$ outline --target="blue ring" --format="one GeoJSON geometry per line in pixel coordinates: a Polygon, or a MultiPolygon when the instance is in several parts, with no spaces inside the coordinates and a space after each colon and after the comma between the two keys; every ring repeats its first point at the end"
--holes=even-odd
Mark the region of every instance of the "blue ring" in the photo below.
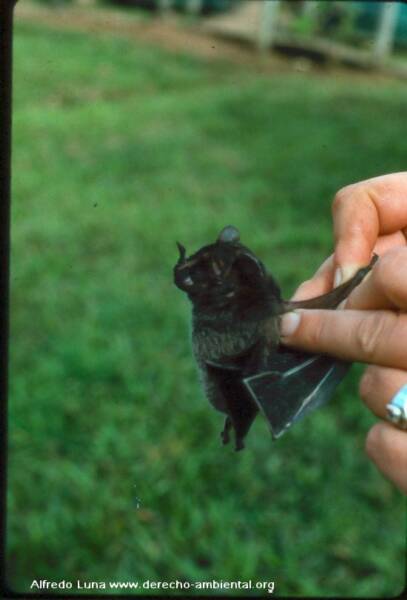
{"type": "Polygon", "coordinates": [[[387,420],[398,427],[402,429],[407,429],[407,384],[402,386],[399,391],[395,394],[390,403],[386,405],[387,413],[387,420]]]}
{"type": "Polygon", "coordinates": [[[407,413],[407,384],[406,384],[396,393],[392,399],[389,404],[393,406],[400,408],[403,412],[407,413]]]}

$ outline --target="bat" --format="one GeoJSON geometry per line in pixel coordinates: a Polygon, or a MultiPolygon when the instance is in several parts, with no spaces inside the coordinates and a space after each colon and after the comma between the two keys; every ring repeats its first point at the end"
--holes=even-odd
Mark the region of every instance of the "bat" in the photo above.
{"type": "Polygon", "coordinates": [[[336,308],[363,279],[379,257],[374,255],[369,265],[359,270],[350,280],[326,294],[299,302],[282,300],[280,286],[254,253],[241,243],[239,231],[234,226],[226,226],[220,233],[215,243],[206,245],[187,258],[185,246],[177,242],[179,257],[174,267],[174,284],[186,293],[192,304],[192,347],[206,395],[213,407],[227,416],[221,436],[224,445],[230,441],[230,433],[234,432],[236,450],[244,449],[244,440],[259,410],[264,414],[271,430],[272,438],[276,439],[306,414],[328,401],[350,367],[349,363],[321,354],[313,354],[286,347],[280,341],[280,318],[283,313],[298,308],[336,308]]]}

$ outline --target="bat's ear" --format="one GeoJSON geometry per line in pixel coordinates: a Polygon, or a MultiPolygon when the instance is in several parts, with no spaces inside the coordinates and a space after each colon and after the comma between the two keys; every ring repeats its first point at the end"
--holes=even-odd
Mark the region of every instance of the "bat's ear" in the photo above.
{"type": "Polygon", "coordinates": [[[177,242],[176,242],[179,252],[179,256],[178,263],[181,263],[185,261],[186,254],[186,250],[185,248],[181,243],[177,242]]]}
{"type": "Polygon", "coordinates": [[[236,243],[240,241],[240,234],[238,230],[238,229],[233,226],[230,225],[223,228],[218,237],[217,240],[218,243],[236,243]]]}
{"type": "Polygon", "coordinates": [[[263,264],[256,257],[251,254],[247,253],[241,253],[235,261],[234,266],[239,272],[245,284],[250,285],[256,285],[263,281],[266,275],[266,272],[263,264]]]}

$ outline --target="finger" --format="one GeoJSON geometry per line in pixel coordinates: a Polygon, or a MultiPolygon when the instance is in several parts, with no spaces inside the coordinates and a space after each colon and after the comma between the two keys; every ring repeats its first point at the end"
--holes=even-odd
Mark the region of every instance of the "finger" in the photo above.
{"type": "Polygon", "coordinates": [[[398,429],[387,423],[382,422],[376,424],[369,432],[366,441],[366,451],[369,457],[383,474],[391,481],[402,491],[407,494],[407,432],[398,429]]]}
{"type": "Polygon", "coordinates": [[[378,239],[372,251],[380,256],[384,254],[394,248],[398,247],[402,247],[406,246],[407,241],[405,236],[402,231],[398,231],[391,234],[380,236],[378,239]]]}
{"type": "Polygon", "coordinates": [[[393,311],[331,310],[302,310],[285,313],[281,318],[280,330],[283,344],[296,347],[313,352],[326,353],[348,361],[356,361],[403,369],[407,369],[407,357],[405,341],[407,337],[407,314],[397,313],[393,311]]]}
{"type": "Polygon", "coordinates": [[[371,310],[376,309],[395,309],[407,310],[407,246],[395,248],[384,254],[361,284],[354,289],[345,303],[345,307],[348,309],[371,310]]]}
{"type": "Polygon", "coordinates": [[[393,234],[407,226],[407,171],[374,178],[345,187],[336,194],[332,208],[336,243],[335,254],[335,261],[338,267],[338,275],[336,279],[336,285],[350,278],[359,267],[368,263],[377,239],[381,235],[393,234]]]}
{"type": "Polygon", "coordinates": [[[359,392],[362,399],[368,408],[377,416],[381,418],[386,418],[386,406],[400,389],[407,383],[407,371],[396,369],[371,365],[365,371],[360,381],[359,388],[359,392]]]}
{"type": "MultiPolygon", "coordinates": [[[[331,291],[333,286],[335,261],[333,253],[325,260],[310,279],[302,283],[297,289],[291,298],[291,301],[296,301],[308,299],[331,291]]],[[[406,246],[406,238],[401,231],[395,233],[379,237],[374,247],[373,252],[381,256],[393,248],[406,246]]]]}
{"type": "Polygon", "coordinates": [[[332,289],[334,264],[334,257],[332,254],[324,261],[315,273],[312,278],[302,283],[297,289],[291,299],[297,301],[306,299],[326,293],[332,289]]]}

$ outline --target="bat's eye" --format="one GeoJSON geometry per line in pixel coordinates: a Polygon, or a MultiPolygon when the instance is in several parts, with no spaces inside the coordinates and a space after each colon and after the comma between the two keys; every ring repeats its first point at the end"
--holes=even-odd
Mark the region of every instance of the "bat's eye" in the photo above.
{"type": "Polygon", "coordinates": [[[188,276],[184,279],[183,280],[183,284],[188,287],[192,286],[194,283],[191,277],[189,276],[188,276]]]}

